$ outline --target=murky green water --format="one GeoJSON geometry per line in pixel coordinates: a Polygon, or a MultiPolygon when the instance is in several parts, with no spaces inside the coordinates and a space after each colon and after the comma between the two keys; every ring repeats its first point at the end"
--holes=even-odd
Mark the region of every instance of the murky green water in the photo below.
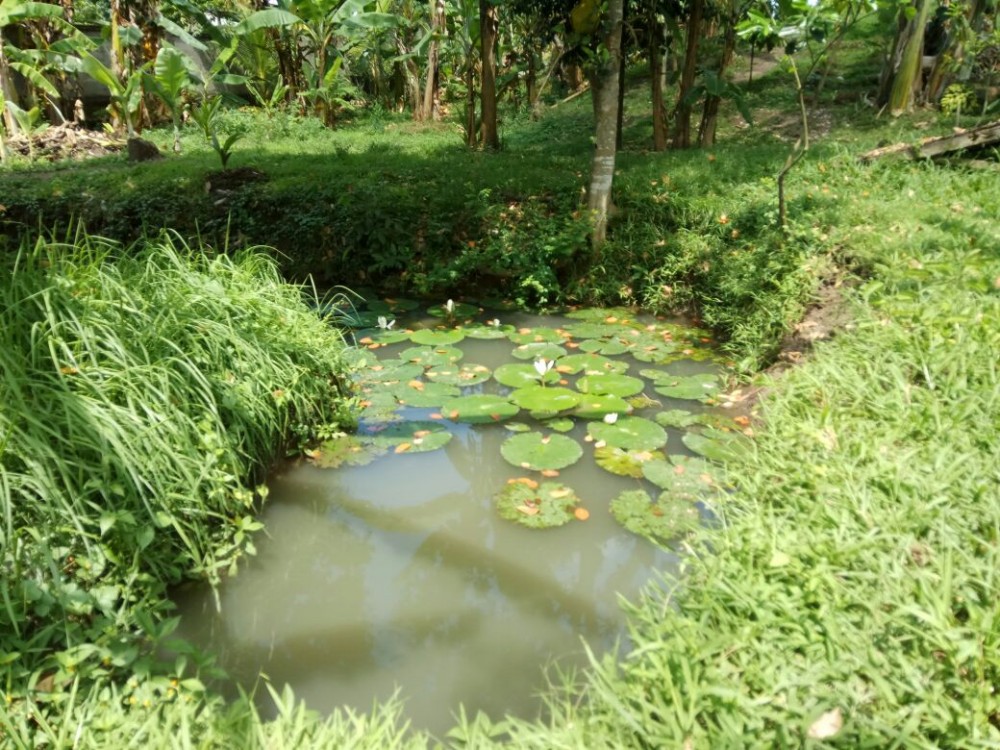
{"type": "MultiPolygon", "coordinates": [[[[210,591],[193,592],[181,597],[182,635],[215,652],[222,666],[241,684],[250,688],[261,671],[276,685],[287,683],[313,708],[325,712],[344,704],[364,710],[399,690],[413,725],[440,733],[452,725],[459,703],[497,718],[508,712],[531,717],[540,709],[537,694],[546,684],[545,667],[554,662],[566,667],[585,664],[583,640],[600,653],[625,635],[618,596],[633,597],[659,570],[669,575],[676,567],[675,555],[624,529],[609,513],[609,501],[624,490],[650,486],[645,479],[617,476],[599,467],[590,455],[560,471],[557,481],[573,489],[590,516],[553,529],[530,529],[499,517],[493,497],[513,478],[539,476],[502,459],[501,444],[513,434],[504,424],[456,424],[442,419],[454,437],[441,449],[423,453],[388,451],[367,465],[324,470],[307,461],[287,466],[270,478],[270,498],[262,515],[267,534],[258,541],[259,554],[219,590],[219,611],[210,591]]],[[[510,360],[512,341],[466,340],[458,344],[465,361],[493,368],[510,360]]],[[[659,366],[676,373],[706,372],[706,363],[678,360],[659,366]]],[[[574,321],[518,317],[509,321],[519,328],[563,325],[574,321]]],[[[661,405],[635,413],[651,413],[666,408],[705,409],[701,404],[658,397],[661,405]]],[[[401,408],[403,418],[426,420],[448,408],[401,408]]],[[[586,420],[580,418],[568,433],[591,453],[586,420]]],[[[669,428],[666,453],[689,454],[676,429],[669,428]]],[[[462,391],[496,393],[510,391],[491,380],[462,391]]],[[[413,344],[402,342],[377,350],[384,362],[413,344]]],[[[361,431],[377,434],[385,423],[368,420],[361,431]]],[[[516,419],[537,428],[539,423],[524,413],[516,419]]]]}

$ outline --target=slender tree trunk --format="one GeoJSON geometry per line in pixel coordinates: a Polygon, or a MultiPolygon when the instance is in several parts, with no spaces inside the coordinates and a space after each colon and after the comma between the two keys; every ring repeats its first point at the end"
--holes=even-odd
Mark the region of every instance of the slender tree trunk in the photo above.
{"type": "Polygon", "coordinates": [[[465,112],[465,128],[466,144],[470,149],[477,147],[478,135],[476,124],[476,99],[475,76],[475,65],[472,59],[472,53],[470,49],[466,76],[467,98],[465,112]]]}
{"type": "Polygon", "coordinates": [[[438,37],[445,29],[444,0],[429,0],[431,19],[431,30],[433,35],[429,44],[427,69],[422,106],[418,111],[416,119],[421,120],[437,119],[438,114],[436,105],[439,82],[438,68],[440,43],[438,37]]]}
{"type": "Polygon", "coordinates": [[[500,146],[497,119],[496,71],[496,45],[498,30],[498,9],[487,0],[479,0],[480,18],[481,64],[481,141],[484,148],[491,150],[499,150],[500,146]]]}
{"type": "Polygon", "coordinates": [[[705,0],[693,0],[687,21],[686,37],[687,36],[685,57],[675,111],[674,148],[688,148],[691,144],[691,122],[692,104],[686,100],[694,85],[697,68],[697,56],[703,21],[705,0]]]}
{"type": "MultiPolygon", "coordinates": [[[[4,52],[4,42],[2,32],[2,28],[0,28],[0,92],[5,100],[17,104],[19,100],[17,93],[14,87],[10,72],[4,52]]],[[[20,131],[18,124],[11,111],[4,107],[3,110],[3,123],[8,134],[17,135],[20,131]]],[[[5,149],[7,147],[3,146],[1,148],[5,149]]]]}
{"type": "Polygon", "coordinates": [[[651,90],[653,125],[653,147],[655,151],[665,151],[667,144],[667,116],[664,95],[663,76],[661,70],[664,64],[663,53],[664,29],[663,24],[656,20],[656,14],[653,12],[650,25],[649,52],[651,79],[651,90]]]}
{"type": "Polygon", "coordinates": [[[623,150],[623,133],[625,106],[626,72],[627,62],[627,45],[624,33],[625,24],[627,19],[627,13],[628,5],[627,0],[623,2],[622,19],[623,34],[620,42],[619,63],[618,108],[616,118],[616,150],[619,151],[623,150]]]}
{"type": "Polygon", "coordinates": [[[606,240],[608,219],[612,206],[611,198],[616,159],[616,147],[618,101],[619,89],[622,83],[620,76],[620,65],[624,0],[609,0],[605,25],[606,32],[604,42],[608,55],[605,63],[592,75],[592,87],[595,106],[595,147],[588,198],[588,207],[593,218],[592,246],[595,258],[599,256],[601,247],[606,240]]]}
{"type": "MultiPolygon", "coordinates": [[[[704,148],[714,145],[717,128],[719,110],[722,99],[716,95],[706,95],[701,122],[699,126],[699,145],[704,148]]],[[[736,41],[736,25],[738,21],[736,8],[731,3],[729,7],[730,15],[725,19],[726,27],[724,32],[723,47],[716,76],[721,80],[732,60],[735,51],[736,41]]]]}
{"type": "Polygon", "coordinates": [[[922,0],[910,34],[903,51],[900,66],[894,78],[888,104],[890,112],[894,117],[912,109],[914,96],[914,88],[919,85],[922,61],[923,42],[928,16],[934,0],[922,0]]]}

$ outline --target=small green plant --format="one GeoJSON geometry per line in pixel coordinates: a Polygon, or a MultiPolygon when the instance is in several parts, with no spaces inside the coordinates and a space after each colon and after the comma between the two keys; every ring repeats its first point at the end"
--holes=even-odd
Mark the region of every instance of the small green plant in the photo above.
{"type": "Polygon", "coordinates": [[[940,108],[942,113],[946,115],[955,114],[955,123],[957,126],[963,110],[975,104],[975,98],[971,90],[966,86],[962,84],[951,84],[946,90],[940,100],[940,108]]]}
{"type": "MultiPolygon", "coordinates": [[[[34,160],[34,137],[45,131],[50,126],[42,120],[40,108],[36,106],[27,110],[23,109],[11,101],[5,101],[6,110],[11,113],[21,130],[27,142],[29,153],[29,160],[34,160]]],[[[0,117],[3,112],[3,107],[0,107],[0,117]]],[[[5,103],[0,100],[0,104],[5,103]]]]}
{"type": "Polygon", "coordinates": [[[236,129],[229,133],[222,133],[225,139],[220,141],[220,133],[221,129],[220,116],[222,105],[222,98],[218,94],[204,99],[201,104],[192,111],[192,118],[202,131],[212,148],[219,156],[223,171],[227,168],[228,162],[232,154],[232,150],[236,143],[246,135],[245,129],[236,129]]]}

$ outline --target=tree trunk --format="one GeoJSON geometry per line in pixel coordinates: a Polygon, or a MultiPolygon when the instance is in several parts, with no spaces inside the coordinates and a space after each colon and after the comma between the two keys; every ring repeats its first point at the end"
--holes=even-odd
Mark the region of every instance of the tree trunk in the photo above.
{"type": "MultiPolygon", "coordinates": [[[[14,87],[10,72],[4,52],[4,42],[2,34],[2,28],[0,28],[0,93],[5,100],[16,104],[20,102],[14,87]]],[[[18,124],[11,111],[4,106],[2,113],[3,115],[3,123],[8,134],[15,135],[20,132],[18,124]]]]}
{"type": "Polygon", "coordinates": [[[616,138],[619,89],[622,83],[620,76],[620,65],[624,0],[610,0],[607,9],[604,44],[608,52],[606,60],[592,75],[592,87],[595,106],[595,147],[588,198],[588,205],[593,221],[592,246],[595,258],[599,256],[600,250],[606,239],[608,218],[612,205],[611,196],[616,160],[616,138]]]}
{"type": "MultiPolygon", "coordinates": [[[[701,122],[699,126],[699,145],[704,148],[714,145],[717,128],[718,116],[721,100],[718,95],[706,95],[701,122]]],[[[724,33],[723,47],[717,71],[717,76],[721,81],[732,60],[735,51],[736,39],[737,10],[732,0],[728,8],[729,14],[724,21],[726,25],[724,33]]]]}
{"type": "Polygon", "coordinates": [[[688,148],[691,144],[691,126],[690,121],[692,110],[692,104],[686,100],[694,85],[697,68],[697,54],[703,21],[705,0],[693,0],[687,21],[687,37],[685,57],[675,111],[674,148],[688,148]]]}
{"type": "Polygon", "coordinates": [[[471,57],[471,50],[466,75],[467,99],[465,113],[465,128],[466,144],[470,149],[476,147],[478,138],[476,123],[476,100],[475,77],[475,65],[471,57]]]}
{"type": "Polygon", "coordinates": [[[651,79],[651,88],[653,127],[653,147],[655,151],[665,151],[667,144],[667,116],[664,95],[663,75],[661,70],[664,64],[663,51],[664,29],[663,24],[657,21],[654,12],[650,25],[649,52],[651,79]]]}
{"type": "Polygon", "coordinates": [[[435,120],[439,117],[437,105],[439,82],[439,53],[440,43],[438,37],[445,30],[445,9],[444,0],[430,0],[431,26],[432,39],[429,44],[428,56],[427,73],[423,97],[423,103],[416,120],[435,120]]]}
{"type": "Polygon", "coordinates": [[[908,24],[907,35],[899,66],[894,75],[888,101],[889,111],[894,117],[913,109],[914,88],[920,84],[924,33],[930,10],[935,0],[917,0],[920,5],[917,16],[908,24]]]}
{"type": "Polygon", "coordinates": [[[480,18],[481,64],[481,142],[483,147],[490,150],[499,150],[500,146],[497,119],[496,74],[496,44],[499,24],[497,7],[491,4],[489,0],[479,0],[480,18]]]}
{"type": "MultiPolygon", "coordinates": [[[[616,121],[616,150],[619,151],[623,150],[623,133],[625,106],[626,72],[627,54],[626,40],[623,33],[620,43],[619,62],[619,74],[618,97],[616,121]]],[[[623,2],[622,19],[622,27],[624,32],[627,15],[628,5],[627,1],[623,2]]]]}

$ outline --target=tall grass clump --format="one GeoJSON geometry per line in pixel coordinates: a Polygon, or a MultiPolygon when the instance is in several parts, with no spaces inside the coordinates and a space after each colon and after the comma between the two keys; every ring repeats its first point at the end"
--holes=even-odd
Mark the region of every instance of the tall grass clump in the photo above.
{"type": "Polygon", "coordinates": [[[201,687],[198,681],[183,683],[183,663],[171,680],[145,684],[156,670],[151,641],[169,634],[164,587],[190,576],[215,582],[253,547],[255,500],[264,493],[251,487],[292,436],[346,421],[341,335],[306,307],[299,289],[282,282],[271,259],[251,250],[232,258],[203,249],[192,251],[167,236],[130,249],[84,235],[71,245],[40,241],[5,259],[0,284],[0,613],[0,668],[9,711],[34,716],[31,727],[44,726],[40,705],[63,706],[95,683],[130,676],[118,699],[140,702],[201,687]]]}

